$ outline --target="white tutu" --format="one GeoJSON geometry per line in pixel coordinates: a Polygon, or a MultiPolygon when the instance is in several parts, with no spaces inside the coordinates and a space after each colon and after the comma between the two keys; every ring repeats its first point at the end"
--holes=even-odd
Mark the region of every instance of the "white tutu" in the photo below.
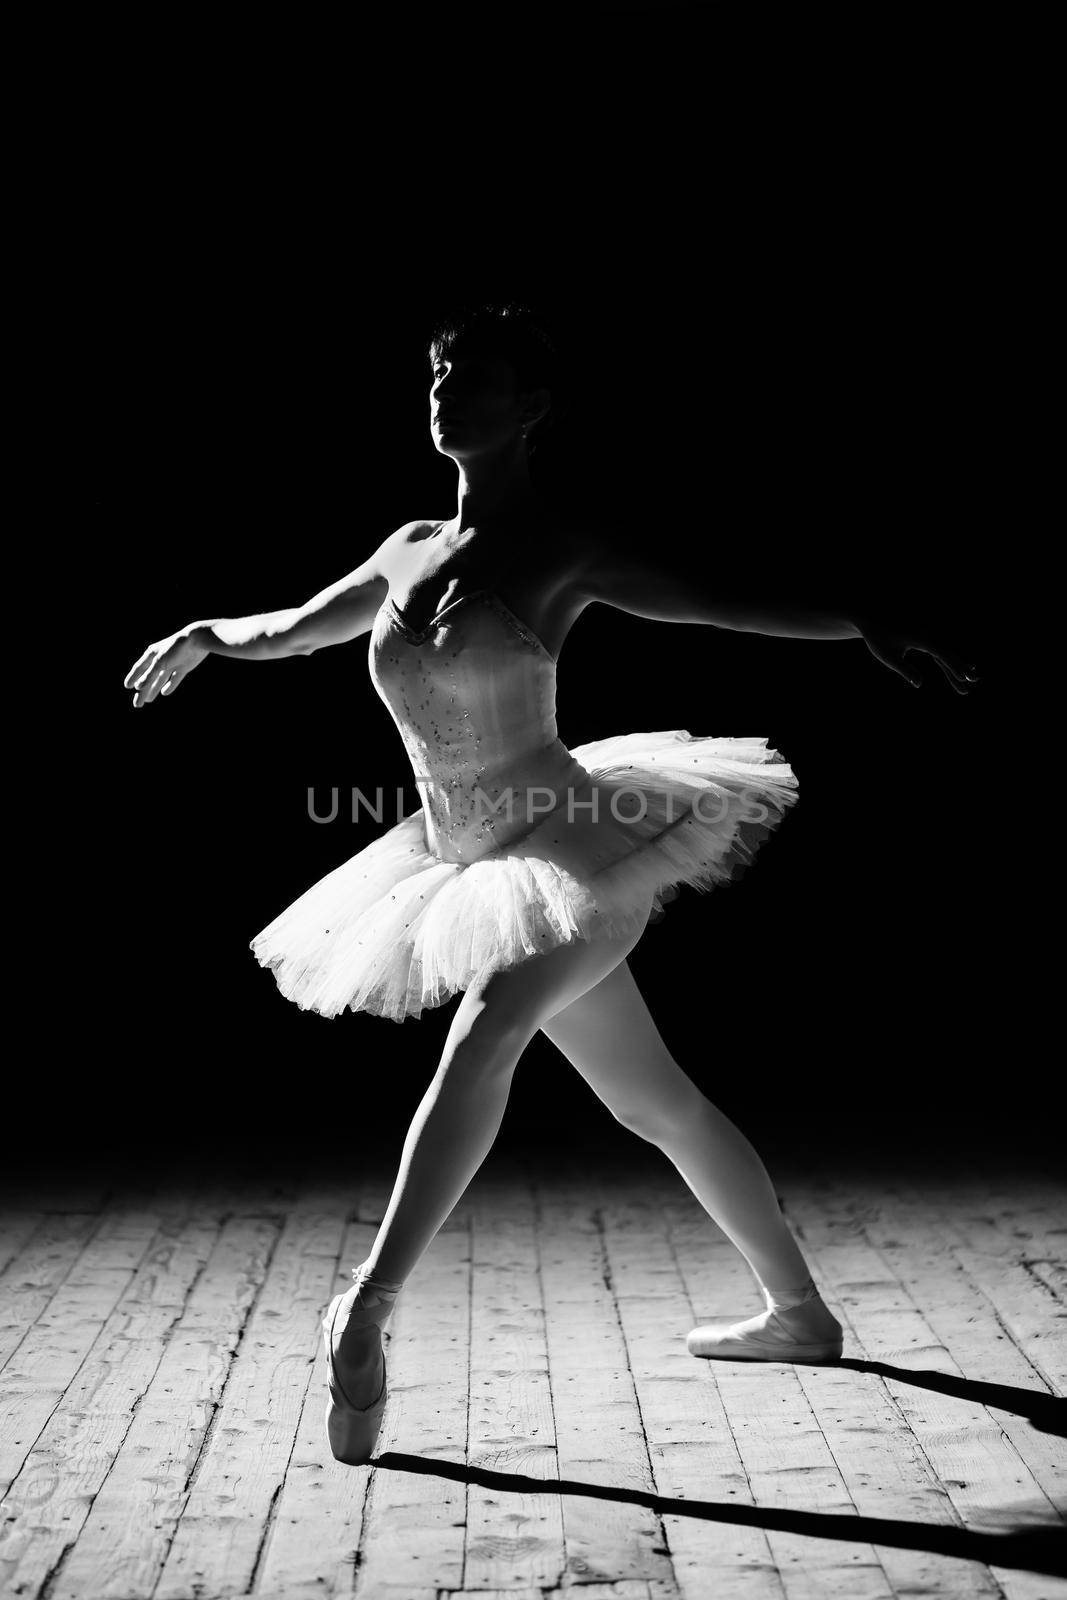
{"type": "Polygon", "coordinates": [[[685,883],[702,892],[735,878],[796,796],[797,778],[764,738],[701,738],[676,730],[614,737],[573,748],[570,795],[534,825],[470,861],[443,859],[430,844],[426,809],[415,811],[311,887],[251,941],[257,961],[272,970],[282,994],[302,1008],[332,1017],[349,1008],[401,1021],[466,990],[475,979],[508,968],[558,945],[634,932],[659,916],[685,883]],[[597,815],[587,809],[596,790],[597,815]]]}

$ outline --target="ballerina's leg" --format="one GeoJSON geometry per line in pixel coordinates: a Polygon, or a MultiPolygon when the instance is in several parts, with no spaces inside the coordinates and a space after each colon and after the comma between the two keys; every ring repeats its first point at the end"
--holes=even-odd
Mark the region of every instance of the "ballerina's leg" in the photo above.
{"type": "Polygon", "coordinates": [[[564,945],[473,984],[464,994],[451,1024],[437,1071],[410,1124],[388,1207],[365,1265],[372,1276],[396,1283],[404,1281],[458,1202],[493,1145],[502,1121],[516,1064],[529,1041],[546,1020],[598,985],[634,948],[642,928],[629,936],[564,945]]]}
{"type": "Polygon", "coordinates": [[[627,964],[624,960],[596,985],[542,1025],[542,1031],[566,1056],[620,1123],[658,1146],[668,1156],[700,1203],[745,1257],[764,1290],[770,1308],[784,1309],[811,1296],[811,1271],[780,1210],[772,1181],[757,1151],[733,1122],[707,1099],[669,1053],[627,964]]]}
{"type": "Polygon", "coordinates": [[[514,1071],[524,1048],[544,1021],[597,985],[634,948],[642,928],[628,937],[565,945],[473,984],[464,994],[447,1035],[439,1066],[409,1126],[389,1203],[368,1258],[357,1268],[357,1285],[343,1296],[334,1322],[333,1357],[347,1395],[356,1406],[367,1405],[382,1388],[382,1353],[378,1326],[358,1327],[353,1312],[395,1300],[407,1277],[458,1202],[493,1145],[503,1119],[514,1071]]]}

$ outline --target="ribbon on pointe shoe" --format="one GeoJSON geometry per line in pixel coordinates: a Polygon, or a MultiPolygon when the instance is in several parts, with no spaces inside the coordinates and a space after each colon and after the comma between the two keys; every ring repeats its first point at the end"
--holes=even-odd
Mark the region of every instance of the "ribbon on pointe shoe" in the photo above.
{"type": "Polygon", "coordinates": [[[362,1290],[364,1286],[377,1291],[379,1295],[394,1298],[403,1287],[403,1280],[396,1281],[386,1280],[368,1269],[368,1263],[364,1262],[351,1270],[351,1276],[358,1290],[362,1290]]]}

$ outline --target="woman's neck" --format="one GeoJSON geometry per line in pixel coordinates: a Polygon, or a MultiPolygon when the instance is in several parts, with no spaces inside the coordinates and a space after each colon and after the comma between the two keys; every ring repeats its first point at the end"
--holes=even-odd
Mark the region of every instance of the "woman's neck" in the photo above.
{"type": "Polygon", "coordinates": [[[526,451],[518,453],[457,463],[459,474],[457,489],[457,532],[461,532],[478,522],[504,515],[529,511],[537,501],[530,478],[526,451]]]}

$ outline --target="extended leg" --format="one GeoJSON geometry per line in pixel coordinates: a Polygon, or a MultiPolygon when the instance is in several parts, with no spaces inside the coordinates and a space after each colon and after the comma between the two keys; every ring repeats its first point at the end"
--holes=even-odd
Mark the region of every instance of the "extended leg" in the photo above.
{"type": "Polygon", "coordinates": [[[763,1287],[782,1301],[802,1295],[810,1277],[808,1266],[781,1213],[771,1180],[755,1148],[733,1122],[704,1096],[671,1055],[652,1018],[627,962],[621,963],[593,989],[542,1025],[542,1030],[577,1069],[620,1122],[662,1148],[705,1209],[746,1258],[763,1287]]]}
{"type": "Polygon", "coordinates": [[[670,1054],[624,960],[596,986],[541,1026],[543,1031],[569,1059],[620,1122],[661,1147],[703,1206],[745,1257],[764,1290],[767,1310],[740,1324],[708,1325],[691,1331],[687,1346],[695,1356],[768,1360],[826,1360],[841,1354],[841,1328],[819,1295],[802,1254],[783,1217],[769,1176],[756,1150],[736,1126],[701,1093],[670,1054]]]}

